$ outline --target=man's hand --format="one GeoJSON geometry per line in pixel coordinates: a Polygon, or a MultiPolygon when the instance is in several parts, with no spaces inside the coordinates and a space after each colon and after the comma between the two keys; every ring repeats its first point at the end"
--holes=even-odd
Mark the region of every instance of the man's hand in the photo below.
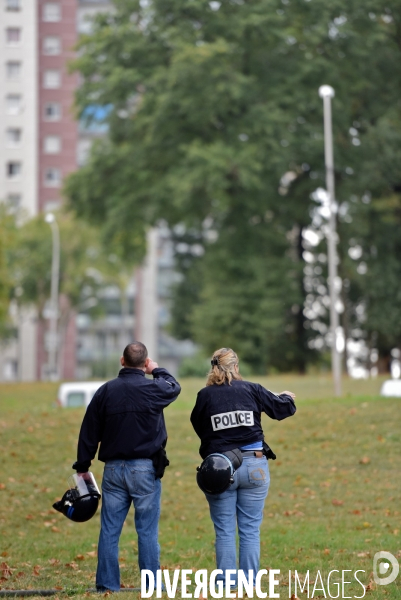
{"type": "Polygon", "coordinates": [[[297,397],[296,396],[293,392],[288,391],[284,391],[279,394],[280,395],[284,394],[290,396],[293,400],[297,397]]]}
{"type": "Polygon", "coordinates": [[[145,374],[151,374],[154,369],[157,368],[158,368],[158,363],[149,358],[148,359],[146,366],[145,374]]]}

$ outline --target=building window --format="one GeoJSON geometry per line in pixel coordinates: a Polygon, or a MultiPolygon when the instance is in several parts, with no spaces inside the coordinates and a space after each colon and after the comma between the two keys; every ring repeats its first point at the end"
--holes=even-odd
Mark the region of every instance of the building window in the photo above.
{"type": "Polygon", "coordinates": [[[44,140],[43,149],[45,154],[56,154],[60,152],[61,148],[61,138],[58,136],[48,136],[44,138],[44,140]]]}
{"type": "Polygon", "coordinates": [[[17,115],[21,113],[22,109],[22,99],[21,95],[13,94],[11,94],[6,96],[6,108],[7,114],[12,115],[17,115]]]}
{"type": "Polygon", "coordinates": [[[56,89],[60,87],[61,83],[61,75],[60,71],[56,70],[48,70],[44,72],[43,83],[44,88],[49,89],[56,89]]]}
{"type": "Polygon", "coordinates": [[[7,203],[9,207],[13,210],[17,210],[21,207],[22,203],[22,198],[21,194],[16,193],[12,193],[7,195],[7,203]]]}
{"type": "Polygon", "coordinates": [[[90,139],[80,139],[77,144],[77,160],[78,166],[82,166],[87,162],[92,144],[92,140],[90,139]]]}
{"type": "Polygon", "coordinates": [[[44,183],[46,187],[59,187],[61,182],[61,173],[59,169],[55,168],[49,168],[45,170],[45,172],[44,183]]]}
{"type": "Polygon", "coordinates": [[[92,33],[93,29],[93,15],[88,14],[84,12],[78,11],[78,20],[77,27],[78,33],[83,34],[88,34],[92,33]]]}
{"type": "Polygon", "coordinates": [[[21,29],[19,28],[14,27],[10,27],[6,29],[6,41],[7,45],[17,45],[20,43],[21,39],[21,29]]]}
{"type": "Polygon", "coordinates": [[[57,22],[61,20],[61,8],[60,4],[56,3],[47,3],[43,5],[43,11],[42,15],[43,17],[43,21],[50,22],[57,22]]]}
{"type": "Polygon", "coordinates": [[[53,212],[58,210],[59,208],[60,210],[61,204],[60,199],[56,200],[51,200],[45,203],[43,207],[44,213],[53,212]]]}
{"type": "Polygon", "coordinates": [[[61,51],[61,41],[59,37],[45,37],[43,40],[43,54],[48,55],[59,55],[61,51]]]}
{"type": "Polygon", "coordinates": [[[20,78],[21,72],[21,63],[17,61],[10,61],[6,63],[6,68],[7,78],[11,80],[17,80],[20,78]]]}
{"type": "Polygon", "coordinates": [[[20,0],[5,0],[6,8],[6,10],[11,11],[19,11],[21,8],[21,4],[20,0]]]}
{"type": "Polygon", "coordinates": [[[18,128],[8,128],[6,132],[6,137],[7,145],[13,147],[14,147],[18,146],[21,142],[22,131],[18,128]]]}
{"type": "Polygon", "coordinates": [[[49,121],[59,121],[61,118],[61,105],[58,103],[46,103],[44,107],[44,120],[49,121]]]}
{"type": "Polygon", "coordinates": [[[15,180],[19,179],[21,174],[22,168],[22,166],[20,162],[11,161],[6,164],[6,177],[9,179],[15,180]]]}

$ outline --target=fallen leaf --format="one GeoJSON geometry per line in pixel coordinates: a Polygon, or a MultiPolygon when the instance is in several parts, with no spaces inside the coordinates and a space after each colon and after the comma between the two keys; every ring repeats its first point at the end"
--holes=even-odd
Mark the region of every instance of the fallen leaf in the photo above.
{"type": "Polygon", "coordinates": [[[332,504],[335,506],[340,506],[344,504],[345,503],[341,500],[339,500],[335,498],[333,499],[332,500],[332,504]]]}
{"type": "Polygon", "coordinates": [[[40,572],[40,568],[42,568],[38,565],[36,565],[33,568],[33,572],[31,573],[35,576],[39,576],[40,572]]]}
{"type": "Polygon", "coordinates": [[[359,460],[359,463],[362,464],[369,464],[370,462],[370,458],[366,456],[365,456],[359,460]]]}
{"type": "Polygon", "coordinates": [[[96,557],[97,555],[97,551],[90,551],[85,553],[87,554],[87,555],[91,557],[96,557]]]}
{"type": "Polygon", "coordinates": [[[85,556],[81,554],[80,554],[76,556],[75,559],[76,560],[84,560],[85,558],[85,556]]]}
{"type": "Polygon", "coordinates": [[[24,517],[28,520],[32,520],[34,518],[33,515],[29,514],[24,517]]]}
{"type": "Polygon", "coordinates": [[[55,526],[54,526],[50,529],[54,532],[60,532],[60,529],[55,526]]]}
{"type": "Polygon", "coordinates": [[[0,490],[2,490],[6,488],[6,485],[4,483],[0,483],[0,490]]]}
{"type": "Polygon", "coordinates": [[[2,557],[6,557],[8,556],[8,552],[7,551],[3,551],[1,554],[2,557]]]}
{"type": "Polygon", "coordinates": [[[54,566],[59,564],[60,562],[60,560],[55,558],[52,558],[48,560],[49,563],[54,566]]]}
{"type": "Polygon", "coordinates": [[[0,569],[3,577],[6,578],[12,575],[12,570],[7,563],[4,562],[0,564],[0,569]]]}
{"type": "Polygon", "coordinates": [[[329,555],[330,553],[330,549],[326,548],[325,548],[323,552],[325,555],[329,555]]]}

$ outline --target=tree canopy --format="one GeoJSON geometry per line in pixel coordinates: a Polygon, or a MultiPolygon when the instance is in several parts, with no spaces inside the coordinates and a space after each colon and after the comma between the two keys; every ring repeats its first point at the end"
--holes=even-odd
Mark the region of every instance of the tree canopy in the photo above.
{"type": "Polygon", "coordinates": [[[4,205],[0,205],[0,336],[4,334],[4,330],[8,323],[9,302],[13,286],[12,277],[9,267],[8,258],[8,254],[9,248],[13,245],[16,232],[16,225],[14,217],[11,215],[4,205]]]}
{"type": "MultiPolygon", "coordinates": [[[[44,220],[43,215],[30,219],[21,220],[21,216],[15,215],[2,206],[0,216],[1,243],[0,248],[0,275],[2,298],[0,322],[6,325],[9,304],[11,300],[22,306],[32,305],[37,308],[39,320],[43,318],[43,313],[50,296],[52,248],[52,234],[49,226],[44,220]]],[[[59,290],[66,300],[61,306],[61,327],[65,326],[68,321],[71,310],[91,310],[95,315],[98,311],[96,299],[98,290],[107,284],[121,285],[121,279],[124,275],[126,266],[100,242],[97,230],[83,221],[78,221],[66,212],[58,212],[57,221],[60,231],[61,248],[60,257],[60,281],[59,290]]]]}
{"type": "Polygon", "coordinates": [[[334,86],[333,119],[339,234],[340,274],[343,279],[343,324],[347,334],[377,340],[383,353],[401,342],[401,314],[398,283],[401,266],[399,237],[401,174],[400,86],[401,6],[396,0],[248,0],[213,1],[197,0],[115,0],[115,11],[96,16],[92,34],[82,36],[75,66],[83,80],[76,99],[78,113],[88,120],[95,119],[93,105],[107,107],[108,136],[94,144],[87,164],[69,178],[65,190],[76,213],[101,226],[107,244],[134,261],[143,254],[146,228],[162,219],[172,227],[180,254],[177,263],[184,279],[175,287],[173,302],[173,329],[177,335],[192,337],[210,351],[217,346],[232,345],[262,372],[268,363],[276,368],[305,370],[308,363],[316,358],[317,338],[324,342],[327,314],[327,278],[323,239],[324,219],[318,213],[312,226],[321,244],[307,242],[315,212],[314,190],[325,185],[322,115],[318,86],[328,84],[334,86]],[[385,320],[383,306],[392,318],[385,320]]]}

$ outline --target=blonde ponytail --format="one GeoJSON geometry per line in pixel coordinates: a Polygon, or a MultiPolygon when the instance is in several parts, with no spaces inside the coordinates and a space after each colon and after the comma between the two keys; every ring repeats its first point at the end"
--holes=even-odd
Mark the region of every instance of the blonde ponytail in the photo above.
{"type": "Polygon", "coordinates": [[[230,385],[232,380],[243,380],[238,370],[238,364],[239,362],[238,357],[232,349],[228,348],[222,348],[214,352],[211,362],[212,365],[208,375],[206,386],[209,386],[214,384],[221,385],[227,383],[230,385]]]}

